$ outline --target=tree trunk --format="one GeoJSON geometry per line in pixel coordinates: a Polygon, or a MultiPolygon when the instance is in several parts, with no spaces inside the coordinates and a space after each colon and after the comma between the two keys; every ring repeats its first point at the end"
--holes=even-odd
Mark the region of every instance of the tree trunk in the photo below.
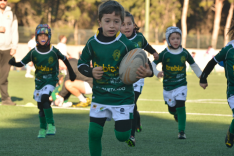
{"type": "Polygon", "coordinates": [[[182,47],[186,48],[186,44],[187,30],[187,22],[186,24],[187,18],[187,13],[189,2],[189,0],[184,0],[182,15],[181,19],[182,33],[182,47]]]}
{"type": "Polygon", "coordinates": [[[159,43],[158,38],[158,27],[156,25],[155,30],[155,44],[158,44],[159,43]]]}
{"type": "Polygon", "coordinates": [[[231,3],[228,16],[227,17],[226,23],[224,31],[224,46],[226,46],[229,41],[229,35],[227,34],[229,29],[231,25],[233,15],[234,3],[231,3]]]}
{"type": "Polygon", "coordinates": [[[173,10],[172,15],[172,25],[175,26],[176,26],[175,17],[175,12],[173,10]]]}
{"type": "Polygon", "coordinates": [[[74,37],[75,45],[78,45],[78,21],[75,21],[74,32],[74,37]]]}
{"type": "Polygon", "coordinates": [[[214,49],[216,49],[216,47],[218,35],[220,25],[221,15],[222,10],[223,6],[223,1],[225,0],[215,0],[215,15],[213,28],[212,39],[211,44],[214,49]]]}

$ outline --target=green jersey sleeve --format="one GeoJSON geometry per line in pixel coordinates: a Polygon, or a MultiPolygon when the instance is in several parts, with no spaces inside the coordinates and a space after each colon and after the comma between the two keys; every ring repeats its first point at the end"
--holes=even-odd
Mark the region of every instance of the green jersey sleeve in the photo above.
{"type": "Polygon", "coordinates": [[[65,57],[59,50],[56,50],[56,54],[58,57],[58,59],[65,60],[66,59],[66,55],[65,57]]]}
{"type": "Polygon", "coordinates": [[[31,61],[32,61],[32,49],[21,61],[21,63],[25,65],[31,61]]]}
{"type": "Polygon", "coordinates": [[[186,60],[190,65],[195,63],[194,59],[193,58],[190,54],[191,53],[187,52],[187,60],[186,60]]]}
{"type": "Polygon", "coordinates": [[[162,51],[159,55],[159,59],[157,60],[152,61],[157,65],[158,63],[162,62],[163,54],[163,53],[162,51]]]}
{"type": "Polygon", "coordinates": [[[78,61],[78,66],[82,64],[87,64],[89,67],[90,63],[91,58],[92,60],[92,55],[91,50],[88,44],[89,43],[87,43],[83,50],[79,60],[78,61]]]}
{"type": "Polygon", "coordinates": [[[215,61],[218,62],[224,61],[226,56],[227,52],[226,48],[222,48],[220,52],[214,57],[215,61]]]}
{"type": "Polygon", "coordinates": [[[148,44],[148,43],[144,36],[142,35],[143,36],[143,40],[142,49],[145,49],[148,44]]]}

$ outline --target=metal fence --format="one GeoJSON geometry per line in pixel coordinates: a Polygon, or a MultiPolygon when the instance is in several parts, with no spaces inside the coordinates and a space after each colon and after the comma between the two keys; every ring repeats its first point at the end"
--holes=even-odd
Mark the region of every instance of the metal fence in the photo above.
{"type": "MultiPolygon", "coordinates": [[[[96,32],[96,30],[88,29],[79,29],[77,35],[77,41],[74,40],[74,29],[66,29],[52,28],[52,38],[51,43],[56,45],[59,41],[59,36],[64,34],[67,38],[67,44],[71,45],[75,45],[75,41],[77,45],[85,45],[89,38],[93,36],[96,32]]],[[[196,35],[189,35],[188,33],[187,37],[186,46],[188,48],[207,49],[210,44],[211,46],[211,35],[200,35],[199,39],[196,35]]],[[[26,43],[30,40],[31,34],[35,33],[35,28],[29,27],[19,27],[19,42],[22,43],[26,43]]],[[[156,43],[156,36],[157,36],[159,42],[163,42],[163,40],[165,37],[165,32],[159,32],[155,34],[154,30],[149,32],[149,37],[148,42],[152,43],[152,44],[156,43]]],[[[220,49],[223,47],[223,43],[224,37],[222,36],[218,36],[217,47],[215,48],[220,49]]]]}

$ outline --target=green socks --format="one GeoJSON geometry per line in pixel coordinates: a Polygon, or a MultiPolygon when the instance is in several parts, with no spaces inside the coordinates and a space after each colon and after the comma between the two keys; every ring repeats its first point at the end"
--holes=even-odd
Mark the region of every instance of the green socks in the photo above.
{"type": "Polygon", "coordinates": [[[177,115],[177,112],[173,112],[169,110],[168,110],[170,114],[175,115],[177,115]]]}
{"type": "MultiPolygon", "coordinates": [[[[234,134],[234,118],[232,121],[229,129],[230,133],[234,134]]],[[[233,115],[234,113],[234,109],[232,109],[233,115]]]]}
{"type": "Polygon", "coordinates": [[[54,125],[53,113],[52,108],[48,108],[50,109],[44,109],[44,112],[47,124],[51,124],[54,125]]]}
{"type": "Polygon", "coordinates": [[[131,135],[131,130],[133,129],[128,130],[130,131],[120,132],[116,130],[114,130],[115,132],[116,138],[121,142],[127,141],[130,137],[131,135]]]}
{"type": "Polygon", "coordinates": [[[103,131],[103,127],[96,123],[92,122],[90,122],[89,127],[88,134],[89,132],[89,145],[90,155],[93,156],[101,156],[102,154],[102,147],[101,140],[103,131]]]}
{"type": "Polygon", "coordinates": [[[180,108],[176,108],[176,110],[178,118],[178,128],[179,132],[184,131],[185,131],[186,121],[186,114],[185,107],[178,107],[180,108]]]}
{"type": "Polygon", "coordinates": [[[47,129],[47,125],[46,118],[44,117],[39,116],[40,126],[41,129],[47,129]]]}

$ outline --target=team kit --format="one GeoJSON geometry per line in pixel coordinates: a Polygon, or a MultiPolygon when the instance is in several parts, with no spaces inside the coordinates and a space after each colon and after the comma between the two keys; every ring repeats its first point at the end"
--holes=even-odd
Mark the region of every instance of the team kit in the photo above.
{"type": "MultiPolygon", "coordinates": [[[[234,62],[234,40],[229,42],[216,56],[209,61],[203,72],[201,70],[187,50],[181,46],[181,39],[182,33],[180,29],[174,26],[168,27],[165,34],[168,47],[158,54],[156,50],[148,43],[143,34],[139,32],[139,28],[135,23],[133,15],[129,12],[124,10],[123,6],[115,1],[106,1],[101,4],[98,9],[98,22],[100,27],[95,34],[87,42],[78,61],[77,70],[85,76],[93,78],[93,89],[92,102],[90,108],[90,121],[88,130],[89,142],[89,150],[91,156],[102,156],[102,145],[101,141],[105,122],[113,119],[115,123],[114,132],[117,139],[121,142],[125,142],[128,146],[133,147],[136,145],[135,132],[141,132],[142,128],[140,116],[137,106],[138,99],[141,94],[144,83],[144,78],[154,76],[159,77],[163,77],[163,95],[165,103],[168,107],[168,111],[178,123],[178,139],[186,139],[186,109],[185,104],[187,95],[186,62],[188,63],[196,75],[200,80],[200,86],[205,89],[208,85],[207,78],[216,64],[222,61],[227,80],[227,97],[228,103],[234,114],[234,74],[233,70],[234,62]],[[143,67],[141,66],[136,69],[137,77],[137,82],[130,84],[126,84],[120,79],[119,72],[120,64],[126,54],[137,48],[139,48],[146,51],[154,56],[154,61],[151,63],[148,59],[143,67]],[[162,71],[157,71],[157,65],[162,62],[162,71]],[[89,67],[92,60],[93,68],[89,67]]],[[[59,69],[58,59],[61,59],[67,67],[71,82],[75,80],[76,76],[67,59],[64,55],[50,43],[52,33],[48,24],[39,24],[36,28],[35,33],[37,46],[28,52],[28,53],[20,62],[16,62],[14,57],[9,60],[9,64],[18,67],[25,66],[28,62],[32,61],[36,69],[35,74],[35,90],[33,96],[37,103],[39,111],[39,131],[38,138],[44,138],[48,135],[55,135],[56,130],[51,103],[49,99],[51,92],[53,92],[58,81],[59,69]]],[[[234,131],[234,120],[232,120],[227,132],[225,139],[225,143],[227,147],[233,147],[234,131]]],[[[228,31],[232,34],[234,26],[228,31]]]]}

